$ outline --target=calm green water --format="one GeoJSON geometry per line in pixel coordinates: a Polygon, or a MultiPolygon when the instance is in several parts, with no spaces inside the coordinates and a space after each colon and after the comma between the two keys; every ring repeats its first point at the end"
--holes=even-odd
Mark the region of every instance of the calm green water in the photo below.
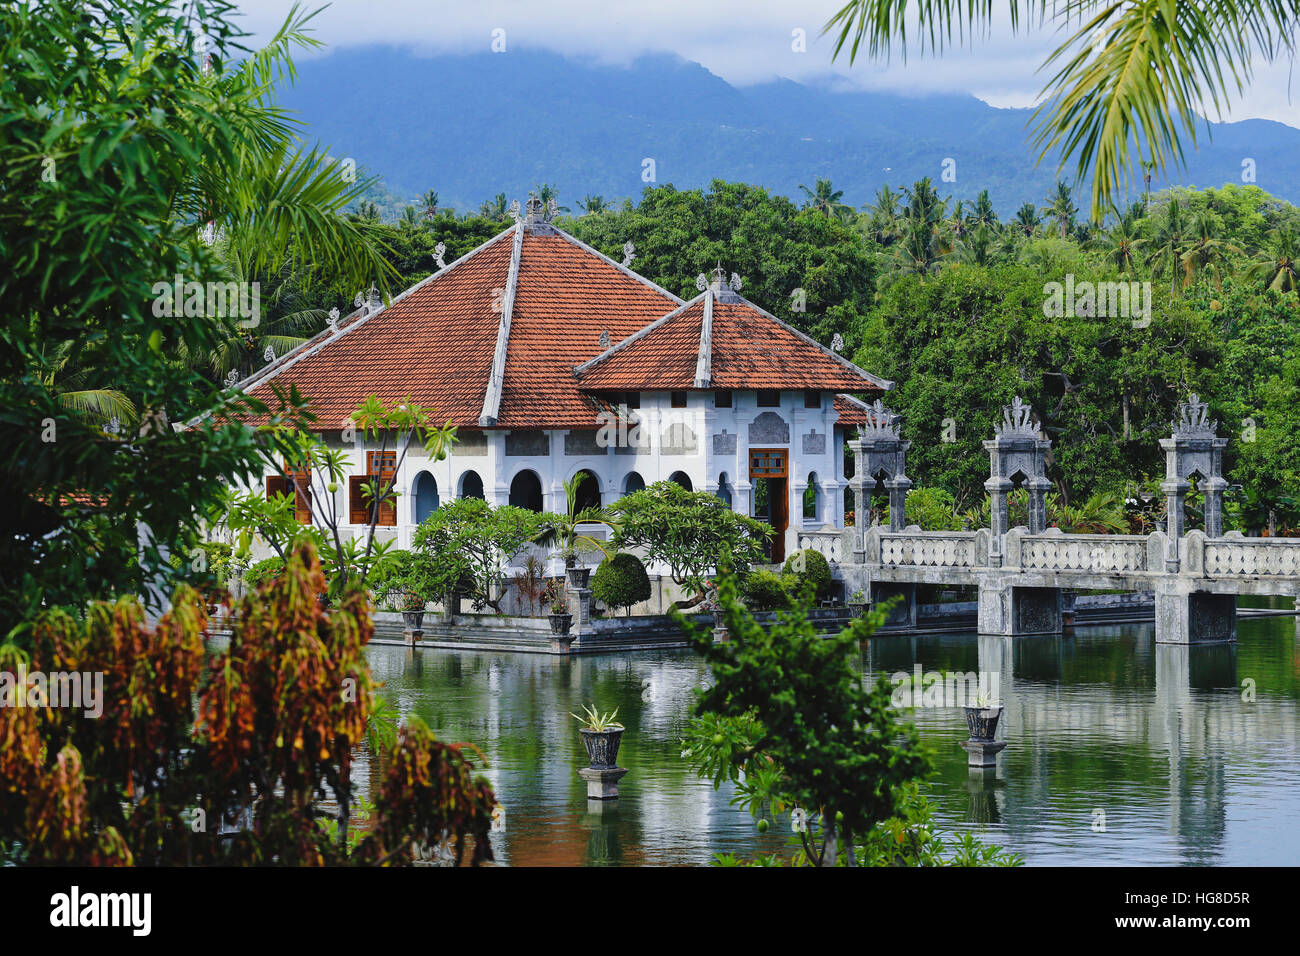
{"type": "MultiPolygon", "coordinates": [[[[1128,865],[1294,865],[1300,861],[1300,659],[1295,618],[1241,619],[1237,645],[1191,649],[1155,644],[1151,625],[1080,628],[1070,637],[1014,639],[957,635],[877,638],[860,654],[863,671],[998,671],[1005,710],[997,736],[1008,741],[996,771],[969,771],[957,742],[967,737],[961,708],[917,708],[910,714],[937,758],[929,790],[943,831],[969,831],[1021,853],[1029,864],[1128,865]],[[1254,701],[1243,700],[1243,682],[1253,682],[1254,701]]],[[[692,776],[680,758],[680,740],[694,690],[708,676],[702,663],[688,650],[573,658],[374,646],[369,652],[375,675],[401,714],[418,713],[444,740],[474,742],[492,762],[486,773],[507,810],[505,830],[492,836],[499,863],[525,865],[703,864],[720,850],[748,854],[784,843],[779,827],[760,837],[748,815],[729,806],[730,794],[692,776]],[[590,813],[578,769],[587,762],[575,721],[567,714],[594,699],[603,710],[617,706],[626,729],[619,763],[628,769],[617,806],[590,813]]]]}

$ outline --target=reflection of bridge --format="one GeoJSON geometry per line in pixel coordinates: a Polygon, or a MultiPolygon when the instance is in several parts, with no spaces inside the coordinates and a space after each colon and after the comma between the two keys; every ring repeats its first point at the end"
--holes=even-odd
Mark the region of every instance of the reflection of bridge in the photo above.
{"type": "Polygon", "coordinates": [[[915,628],[917,584],[978,587],[978,630],[984,634],[1021,635],[1062,631],[1062,589],[1110,589],[1155,592],[1157,642],[1178,644],[1234,640],[1237,594],[1300,596],[1300,539],[1252,538],[1222,530],[1223,493],[1228,485],[1221,475],[1222,452],[1229,439],[1219,438],[1195,394],[1181,409],[1172,437],[1160,440],[1168,461],[1163,488],[1168,502],[1166,529],[1146,536],[1067,534],[1046,526],[1045,456],[1050,444],[1019,397],[1008,407],[994,439],[983,443],[990,454],[990,528],[961,532],[927,532],[905,525],[904,504],[910,482],[903,470],[908,443],[900,439],[897,416],[876,402],[858,440],[850,442],[857,463],[852,481],[859,525],[840,534],[802,533],[799,546],[815,548],[838,562],[848,592],[868,592],[873,602],[899,596],[889,624],[915,628]],[[869,494],[882,486],[890,497],[890,527],[864,527],[869,494]],[[1185,500],[1195,478],[1204,497],[1205,530],[1185,532],[1185,500]],[[1009,528],[1008,492],[1022,482],[1029,495],[1028,526],[1009,528]]]}

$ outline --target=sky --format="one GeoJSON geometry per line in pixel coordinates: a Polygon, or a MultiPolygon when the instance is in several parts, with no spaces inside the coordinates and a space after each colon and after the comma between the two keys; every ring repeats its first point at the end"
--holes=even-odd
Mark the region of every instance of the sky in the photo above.
{"type": "MultiPolygon", "coordinates": [[[[1035,104],[1046,78],[1039,68],[1060,41],[1049,27],[1013,34],[1003,14],[988,35],[938,56],[896,55],[889,63],[861,58],[851,67],[845,55],[832,63],[833,40],[820,31],[844,0],[454,0],[335,0],[313,22],[315,36],[333,48],[370,44],[396,44],[433,53],[489,52],[494,41],[510,49],[530,48],[617,64],[645,54],[671,53],[698,62],[733,85],[742,86],[781,77],[798,81],[917,93],[969,93],[996,107],[1023,107],[1035,104]]],[[[1292,79],[1290,62],[1257,65],[1253,84],[1231,103],[1223,119],[1266,118],[1300,128],[1300,80],[1292,79]]],[[[280,26],[294,0],[242,0],[243,27],[262,38],[280,26]]],[[[318,0],[304,0],[310,9],[318,0]]]]}

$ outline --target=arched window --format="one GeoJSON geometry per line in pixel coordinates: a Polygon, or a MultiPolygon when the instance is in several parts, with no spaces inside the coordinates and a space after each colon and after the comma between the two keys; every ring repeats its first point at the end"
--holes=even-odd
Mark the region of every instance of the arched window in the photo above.
{"type": "Polygon", "coordinates": [[[809,474],[808,483],[803,495],[803,518],[815,520],[817,516],[819,493],[817,473],[813,472],[809,474]]]}
{"type": "Polygon", "coordinates": [[[438,508],[440,503],[436,479],[428,471],[421,471],[415,478],[412,491],[414,523],[418,524],[423,521],[438,508]]]}
{"type": "Polygon", "coordinates": [[[477,472],[471,470],[464,473],[461,479],[461,498],[473,498],[485,500],[483,481],[477,472]]]}
{"type": "Polygon", "coordinates": [[[693,486],[690,478],[684,471],[677,471],[672,474],[669,480],[678,484],[688,491],[693,491],[693,486]]]}
{"type": "Polygon", "coordinates": [[[583,469],[576,473],[575,478],[581,479],[577,492],[575,503],[575,513],[591,508],[598,508],[603,504],[599,482],[594,473],[587,469],[583,469]]]}
{"type": "Polygon", "coordinates": [[[543,498],[541,481],[537,474],[530,470],[525,470],[518,473],[512,481],[509,494],[509,505],[518,507],[540,513],[543,509],[543,498]]]}
{"type": "Polygon", "coordinates": [[[637,472],[633,471],[625,477],[622,490],[624,495],[630,494],[645,489],[645,484],[644,480],[637,472]]]}
{"type": "Polygon", "coordinates": [[[716,495],[725,502],[729,509],[732,507],[732,490],[728,482],[727,474],[724,472],[719,475],[719,477],[716,495]]]}

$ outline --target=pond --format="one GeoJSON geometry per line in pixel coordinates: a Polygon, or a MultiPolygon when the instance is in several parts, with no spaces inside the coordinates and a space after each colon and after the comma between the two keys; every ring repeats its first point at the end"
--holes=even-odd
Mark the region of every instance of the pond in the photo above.
{"type": "MultiPolygon", "coordinates": [[[[960,707],[922,707],[910,712],[924,740],[935,752],[936,772],[927,787],[942,832],[968,831],[1023,855],[1028,865],[1295,865],[1300,856],[1300,660],[1294,617],[1242,618],[1238,644],[1196,648],[1156,645],[1151,625],[1086,627],[1064,637],[992,638],[969,634],[875,638],[861,652],[862,672],[998,672],[1005,710],[998,736],[1008,742],[995,771],[970,771],[957,742],[967,737],[960,707]]],[[[518,865],[704,865],[719,851],[746,855],[783,846],[788,820],[760,836],[748,814],[731,806],[728,788],[718,792],[687,769],[679,751],[694,689],[706,680],[707,668],[686,650],[568,657],[373,646],[369,652],[374,673],[400,714],[417,713],[445,741],[475,743],[491,762],[486,772],[507,812],[505,829],[492,837],[498,863],[518,865]],[[572,716],[592,700],[602,709],[617,707],[626,729],[619,763],[628,769],[616,806],[589,805],[577,771],[587,759],[572,716]]]]}

